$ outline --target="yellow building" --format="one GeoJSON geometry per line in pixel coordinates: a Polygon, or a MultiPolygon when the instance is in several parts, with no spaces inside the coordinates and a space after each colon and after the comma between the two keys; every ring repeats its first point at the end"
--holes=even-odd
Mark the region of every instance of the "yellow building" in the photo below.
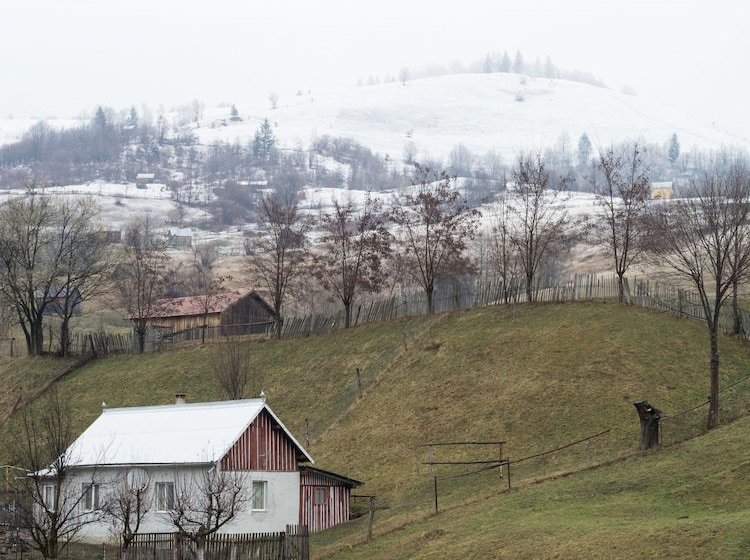
{"type": "Polygon", "coordinates": [[[651,200],[668,200],[672,198],[673,194],[673,184],[671,180],[666,182],[651,182],[651,200]]]}

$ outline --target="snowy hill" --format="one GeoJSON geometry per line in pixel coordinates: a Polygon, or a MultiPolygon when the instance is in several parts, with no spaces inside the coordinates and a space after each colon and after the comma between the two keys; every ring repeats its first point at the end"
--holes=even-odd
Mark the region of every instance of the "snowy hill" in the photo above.
{"type": "Polygon", "coordinates": [[[413,141],[419,150],[418,157],[445,157],[456,144],[462,143],[478,154],[493,148],[508,159],[522,149],[537,149],[553,145],[565,134],[573,150],[580,135],[585,131],[595,144],[637,138],[663,144],[674,131],[678,134],[684,151],[692,147],[715,148],[725,145],[750,146],[750,138],[729,133],[674,109],[650,103],[644,99],[608,89],[570,81],[498,73],[449,75],[410,81],[405,85],[390,83],[327,93],[280,96],[278,109],[272,110],[268,102],[237,104],[244,122],[216,126],[217,122],[230,116],[228,108],[207,109],[202,126],[194,130],[202,142],[249,140],[263,118],[269,118],[284,147],[307,146],[312,136],[325,134],[351,137],[374,150],[401,159],[406,142],[413,141]]]}

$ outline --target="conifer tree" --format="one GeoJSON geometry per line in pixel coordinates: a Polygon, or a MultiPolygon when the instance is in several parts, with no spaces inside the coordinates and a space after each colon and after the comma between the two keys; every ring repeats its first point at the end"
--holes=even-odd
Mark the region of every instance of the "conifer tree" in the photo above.
{"type": "Polygon", "coordinates": [[[679,157],[680,153],[680,145],[677,134],[674,132],[669,141],[668,153],[668,157],[671,164],[674,165],[679,157]]]}

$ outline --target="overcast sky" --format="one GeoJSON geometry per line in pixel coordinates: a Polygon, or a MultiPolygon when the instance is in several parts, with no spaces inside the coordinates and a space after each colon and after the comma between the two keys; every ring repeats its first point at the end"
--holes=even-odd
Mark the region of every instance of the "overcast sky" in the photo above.
{"type": "Polygon", "coordinates": [[[750,2],[746,0],[622,0],[617,2],[600,0],[441,1],[373,0],[215,0],[199,2],[184,0],[0,0],[0,116],[70,116],[100,104],[122,107],[147,102],[155,107],[200,98],[209,104],[264,97],[272,90],[291,95],[299,88],[319,90],[353,86],[359,76],[398,72],[399,67],[477,59],[487,51],[520,48],[528,60],[549,54],[560,68],[590,71],[615,89],[630,84],[640,96],[680,107],[704,119],[745,135],[750,129],[750,76],[747,57],[750,53],[750,2]]]}

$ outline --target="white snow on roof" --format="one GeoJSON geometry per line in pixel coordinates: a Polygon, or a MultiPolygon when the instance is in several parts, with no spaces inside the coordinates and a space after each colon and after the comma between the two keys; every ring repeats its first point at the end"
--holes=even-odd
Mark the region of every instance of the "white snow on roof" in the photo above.
{"type": "Polygon", "coordinates": [[[220,460],[264,408],[278,421],[295,444],[311,462],[310,457],[278,419],[262,399],[249,399],[244,400],[174,405],[106,409],[72,445],[69,451],[69,461],[72,466],[97,465],[168,464],[214,463],[220,460]]]}
{"type": "Polygon", "coordinates": [[[136,177],[136,179],[153,179],[155,178],[155,174],[151,173],[138,173],[136,177]]]}

